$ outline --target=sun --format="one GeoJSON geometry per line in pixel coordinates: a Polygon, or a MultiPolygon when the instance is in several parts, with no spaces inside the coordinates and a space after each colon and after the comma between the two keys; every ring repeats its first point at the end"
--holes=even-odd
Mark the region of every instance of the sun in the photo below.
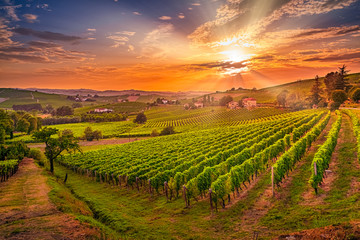
{"type": "Polygon", "coordinates": [[[241,49],[237,48],[233,48],[228,50],[226,50],[219,53],[222,54],[224,58],[223,61],[225,62],[229,62],[233,63],[245,61],[251,58],[252,54],[247,54],[241,49]]]}

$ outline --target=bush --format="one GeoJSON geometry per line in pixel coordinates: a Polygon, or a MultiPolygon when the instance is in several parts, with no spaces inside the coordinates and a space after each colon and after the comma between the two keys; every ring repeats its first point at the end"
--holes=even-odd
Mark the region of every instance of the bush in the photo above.
{"type": "Polygon", "coordinates": [[[159,132],[155,129],[153,129],[151,135],[151,137],[154,137],[159,136],[159,132]]]}
{"type": "Polygon", "coordinates": [[[174,128],[173,126],[170,126],[166,127],[162,130],[160,134],[161,136],[166,135],[174,134],[175,132],[174,128]]]}
{"type": "Polygon", "coordinates": [[[358,102],[360,99],[360,88],[357,88],[352,94],[352,99],[354,102],[358,102]]]}
{"type": "Polygon", "coordinates": [[[88,141],[93,141],[94,139],[98,140],[103,138],[101,131],[97,130],[95,130],[93,131],[91,127],[87,127],[84,132],[84,139],[88,141]]]}
{"type": "Polygon", "coordinates": [[[31,148],[29,152],[28,157],[32,158],[41,166],[45,166],[47,160],[43,152],[41,152],[41,150],[35,148],[31,148]]]}
{"type": "Polygon", "coordinates": [[[17,142],[13,142],[7,149],[7,154],[6,158],[9,159],[16,159],[21,160],[26,156],[28,156],[29,152],[30,149],[27,146],[23,141],[15,141],[17,142]]]}

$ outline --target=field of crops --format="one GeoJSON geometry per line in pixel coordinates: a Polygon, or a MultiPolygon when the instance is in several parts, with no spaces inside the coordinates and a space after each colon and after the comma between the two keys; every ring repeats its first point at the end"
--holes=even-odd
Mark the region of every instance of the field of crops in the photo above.
{"type": "MultiPolygon", "coordinates": [[[[101,182],[110,182],[121,186],[134,187],[151,193],[158,192],[162,189],[171,198],[182,192],[190,204],[190,199],[205,195],[211,187],[214,202],[218,203],[220,198],[225,205],[225,198],[230,196],[231,192],[239,192],[253,177],[266,170],[277,159],[274,165],[275,179],[274,184],[278,184],[293,167],[296,161],[300,160],[313,141],[317,138],[329,121],[330,113],[324,110],[308,110],[274,116],[270,120],[265,118],[246,124],[205,130],[155,138],[94,151],[90,151],[83,154],[68,155],[59,160],[62,164],[101,182]]],[[[338,129],[340,118],[333,126],[338,129]]],[[[329,133],[330,137],[335,135],[334,130],[329,133]]]]}

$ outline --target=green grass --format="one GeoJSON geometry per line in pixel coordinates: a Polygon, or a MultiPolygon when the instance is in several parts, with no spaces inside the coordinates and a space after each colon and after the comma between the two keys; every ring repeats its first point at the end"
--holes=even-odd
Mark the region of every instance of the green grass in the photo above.
{"type": "Polygon", "coordinates": [[[100,235],[105,235],[104,238],[116,239],[120,237],[120,235],[110,228],[96,220],[93,213],[86,203],[76,198],[71,192],[64,184],[62,179],[57,176],[51,175],[46,171],[44,170],[43,174],[48,176],[47,184],[52,188],[48,195],[51,201],[56,205],[57,209],[63,212],[71,215],[81,222],[89,224],[92,227],[98,229],[102,234],[100,235]]]}
{"type": "Polygon", "coordinates": [[[0,108],[12,108],[13,105],[24,104],[29,104],[40,103],[44,108],[47,104],[51,104],[54,108],[66,105],[72,105],[73,102],[66,99],[66,96],[62,95],[54,94],[50,94],[31,91],[5,88],[0,88],[0,97],[9,99],[5,101],[0,103],[0,108]]]}

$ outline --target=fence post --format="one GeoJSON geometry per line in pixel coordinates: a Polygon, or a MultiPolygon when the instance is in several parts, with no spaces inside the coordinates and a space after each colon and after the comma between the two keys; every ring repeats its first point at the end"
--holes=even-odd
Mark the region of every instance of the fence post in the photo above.
{"type": "Polygon", "coordinates": [[[275,195],[274,190],[274,169],[272,165],[271,170],[271,175],[272,189],[272,197],[276,196],[275,195]]]}

